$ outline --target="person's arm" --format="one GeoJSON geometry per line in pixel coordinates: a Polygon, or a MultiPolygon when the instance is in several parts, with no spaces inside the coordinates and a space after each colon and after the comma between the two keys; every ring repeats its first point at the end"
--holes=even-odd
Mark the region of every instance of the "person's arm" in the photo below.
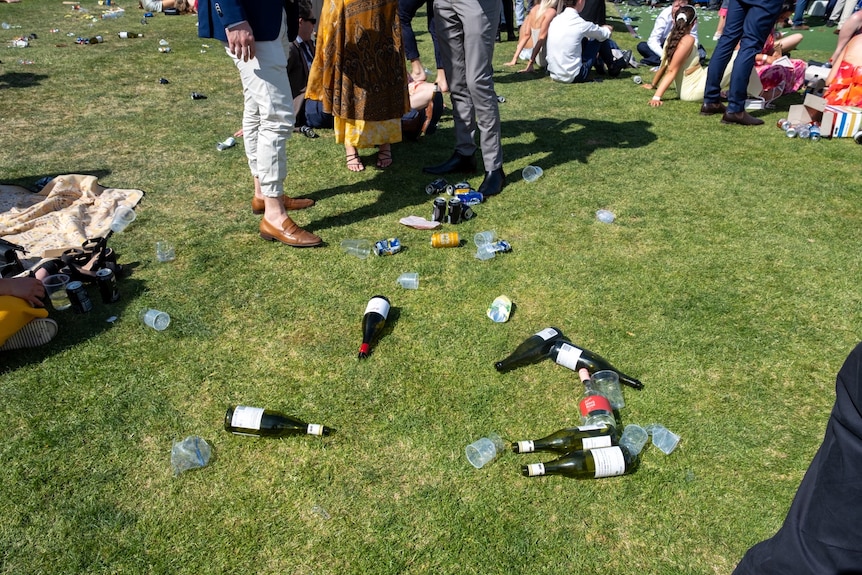
{"type": "Polygon", "coordinates": [[[26,301],[35,307],[44,307],[44,303],[42,299],[45,295],[45,290],[41,281],[35,278],[26,277],[20,278],[8,278],[0,279],[0,295],[8,295],[20,298],[26,301]]]}
{"type": "Polygon", "coordinates": [[[675,79],[679,71],[685,63],[694,45],[694,40],[692,36],[686,35],[681,39],[671,60],[667,63],[666,70],[662,72],[660,80],[656,88],[655,94],[651,99],[649,103],[650,107],[658,107],[662,105],[662,98],[665,92],[670,86],[675,79]]]}
{"type": "Polygon", "coordinates": [[[647,44],[654,53],[660,56],[663,50],[662,43],[662,38],[666,36],[671,26],[671,9],[665,8],[656,19],[653,29],[647,41],[647,44]]]}
{"type": "Polygon", "coordinates": [[[556,10],[552,8],[548,8],[543,15],[540,32],[534,46],[533,47],[531,57],[527,65],[523,71],[528,72],[533,70],[533,66],[538,55],[540,54],[546,43],[549,27],[552,20],[556,15],[556,10]]]}
{"type": "Polygon", "coordinates": [[[506,63],[505,65],[512,66],[516,65],[518,58],[528,42],[531,38],[530,27],[530,23],[532,20],[532,9],[525,19],[519,31],[519,40],[514,53],[512,60],[506,63]]]}

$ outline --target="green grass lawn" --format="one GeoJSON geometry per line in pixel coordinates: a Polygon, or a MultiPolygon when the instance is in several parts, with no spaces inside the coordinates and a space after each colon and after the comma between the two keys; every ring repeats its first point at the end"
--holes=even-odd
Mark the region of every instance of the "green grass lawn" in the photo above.
{"type": "MultiPolygon", "coordinates": [[[[119,283],[123,299],[82,316],[52,311],[62,331],[48,347],[0,356],[0,573],[108,573],[481,574],[602,572],[623,575],[728,574],[748,547],[775,533],[822,438],[840,365],[860,338],[860,148],[851,140],[791,141],[774,125],[802,95],[782,97],[760,127],[725,126],[698,113],[698,105],[669,98],[660,109],[648,107],[649,93],[630,81],[637,69],[601,82],[567,86],[505,68],[515,43],[498,44],[494,59],[508,184],[502,194],[475,208],[476,219],[447,229],[467,237],[493,228],[514,250],[482,263],[471,247],[431,249],[428,232],[403,227],[399,218],[432,213],[420,167],[447,159],[454,143],[449,113],[434,136],[393,146],[394,167],[351,174],[331,133],[290,139],[288,193],[317,199],[316,207],[293,214],[298,223],[325,239],[324,248],[299,250],[260,240],[250,207],[251,183],[241,146],[219,153],[214,145],[240,128],[242,99],[237,72],[217,42],[197,39],[194,18],[157,15],[141,25],[141,13],[129,1],[124,18],[91,22],[56,0],[0,4],[0,20],[21,28],[0,29],[3,46],[18,34],[38,34],[29,48],[5,48],[0,56],[1,182],[30,186],[45,174],[94,173],[103,185],[146,190],[134,224],[110,242],[133,274],[119,283]],[[662,423],[683,439],[670,457],[649,446],[633,475],[593,481],[521,477],[520,466],[547,456],[506,453],[479,471],[465,461],[464,446],[493,431],[510,440],[537,438],[577,422],[577,375],[548,361],[499,375],[492,366],[526,337],[550,325],[645,383],[642,391],[625,390],[624,423],[662,423]],[[263,406],[338,429],[332,436],[260,440],[228,434],[221,428],[226,407],[236,404],[263,406]],[[357,362],[361,317],[370,296],[387,294],[394,308],[369,360],[357,362]],[[173,476],[170,465],[171,444],[191,434],[206,438],[215,453],[208,467],[173,476]],[[406,246],[401,254],[360,260],[340,252],[341,239],[394,237],[406,246]],[[168,311],[173,321],[164,333],[142,327],[136,316],[146,306],[168,311]],[[489,303],[503,293],[516,303],[510,322],[497,325],[484,316],[489,303]],[[153,244],[162,238],[176,244],[177,261],[158,264],[153,244]],[[402,290],[394,280],[407,270],[420,273],[419,290],[402,290]],[[526,184],[519,171],[530,163],[544,168],[542,179],[526,184]],[[103,45],[76,46],[75,36],[104,35],[103,45]],[[601,224],[594,215],[601,207],[615,212],[615,224],[601,224]],[[145,38],[120,40],[121,30],[145,33],[145,38]],[[158,53],[160,38],[169,41],[171,53],[158,53]]],[[[797,53],[798,58],[824,60],[833,50],[829,43],[797,53]]],[[[637,44],[616,19],[615,39],[627,49],[637,44]]],[[[424,32],[419,49],[432,62],[430,37],[424,32]]],[[[81,5],[99,15],[95,0],[81,5]]]]}

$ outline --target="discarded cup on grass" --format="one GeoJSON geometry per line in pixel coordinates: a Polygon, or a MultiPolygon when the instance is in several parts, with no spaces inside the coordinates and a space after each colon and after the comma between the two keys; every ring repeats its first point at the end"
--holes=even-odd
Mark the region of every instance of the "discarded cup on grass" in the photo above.
{"type": "Polygon", "coordinates": [[[115,209],[110,228],[113,233],[120,233],[124,231],[128,225],[134,221],[136,217],[136,214],[134,210],[125,206],[119,206],[115,209]]]}
{"type": "Polygon", "coordinates": [[[634,424],[625,425],[625,428],[619,440],[619,445],[626,447],[629,452],[633,455],[639,454],[642,450],[649,438],[647,431],[641,426],[634,424]]]}
{"type": "Polygon", "coordinates": [[[486,314],[491,320],[498,323],[502,323],[508,321],[513,303],[510,298],[504,295],[501,295],[494,299],[487,311],[486,314]]]}
{"type": "Polygon", "coordinates": [[[344,252],[348,254],[353,255],[361,259],[365,259],[371,254],[372,245],[369,240],[361,239],[346,239],[341,241],[341,247],[344,252]]]}
{"type": "Polygon", "coordinates": [[[407,289],[418,289],[419,281],[419,274],[415,272],[406,272],[408,273],[403,273],[398,277],[397,282],[402,288],[407,289]]]}
{"type": "Polygon", "coordinates": [[[635,84],[642,84],[643,82],[643,80],[641,76],[637,75],[635,75],[632,79],[635,84]]]}
{"type": "Polygon", "coordinates": [[[154,329],[157,331],[163,331],[170,325],[170,316],[165,312],[154,309],[145,309],[140,312],[140,319],[145,325],[154,329]]]}
{"type": "Polygon", "coordinates": [[[543,175],[543,171],[540,167],[531,165],[526,167],[522,171],[522,176],[525,181],[529,182],[533,182],[543,175]]]}
{"type": "Polygon", "coordinates": [[[617,410],[623,408],[625,404],[617,372],[610,370],[600,370],[593,374],[591,380],[595,388],[606,396],[610,402],[613,409],[617,410]]]}
{"type": "Polygon", "coordinates": [[[478,246],[476,255],[474,256],[478,259],[485,261],[494,258],[496,255],[496,251],[495,247],[493,243],[487,243],[482,245],[478,246]]]}
{"type": "Polygon", "coordinates": [[[211,456],[211,448],[205,440],[196,436],[189,436],[183,440],[175,442],[172,447],[171,454],[171,463],[175,476],[185,471],[206,466],[211,456]]]}
{"type": "Polygon", "coordinates": [[[492,230],[485,231],[479,232],[474,235],[474,242],[477,247],[492,243],[496,240],[496,232],[492,230]]]}
{"type": "Polygon", "coordinates": [[[471,465],[478,469],[489,463],[495,459],[497,455],[505,451],[506,445],[500,436],[491,432],[487,437],[484,437],[472,443],[465,448],[465,454],[471,465]]]}
{"type": "Polygon", "coordinates": [[[175,259],[175,249],[172,243],[164,241],[156,241],[156,254],[158,261],[164,263],[172,261],[175,259]]]}
{"type": "Polygon", "coordinates": [[[596,216],[599,221],[603,223],[609,224],[614,222],[615,216],[613,212],[603,209],[601,209],[596,212],[596,216]]]}
{"type": "Polygon", "coordinates": [[[235,137],[231,136],[225,140],[217,144],[217,150],[222,151],[234,147],[236,143],[235,137]]]}
{"type": "Polygon", "coordinates": [[[669,430],[661,424],[654,423],[647,426],[646,430],[652,437],[652,442],[654,446],[667,455],[673,452],[680,440],[679,436],[669,430]]]}

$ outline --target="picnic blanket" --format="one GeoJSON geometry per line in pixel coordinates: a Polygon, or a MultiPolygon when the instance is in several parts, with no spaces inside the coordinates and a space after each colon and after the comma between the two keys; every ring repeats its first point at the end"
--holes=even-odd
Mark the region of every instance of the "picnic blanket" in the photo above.
{"type": "Polygon", "coordinates": [[[100,185],[95,176],[71,174],[57,176],[36,194],[20,186],[0,185],[0,237],[25,248],[28,253],[20,257],[25,267],[31,267],[40,261],[48,252],[81,246],[89,238],[105,237],[109,232],[114,211],[119,205],[134,209],[144,196],[143,190],[111,188],[100,185]]]}

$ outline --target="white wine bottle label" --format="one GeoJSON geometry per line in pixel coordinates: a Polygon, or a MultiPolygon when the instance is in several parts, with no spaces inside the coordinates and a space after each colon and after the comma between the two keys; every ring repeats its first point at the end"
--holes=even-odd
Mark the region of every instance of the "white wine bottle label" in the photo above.
{"type": "Polygon", "coordinates": [[[545,468],[543,463],[536,463],[534,464],[528,464],[527,466],[528,472],[528,476],[532,477],[535,476],[541,476],[545,474],[545,468]]]}
{"type": "Polygon", "coordinates": [[[308,424],[307,430],[307,434],[312,435],[317,435],[319,436],[323,434],[323,426],[319,424],[308,424]]]}
{"type": "Polygon", "coordinates": [[[625,472],[625,460],[621,448],[616,445],[611,447],[601,448],[590,451],[594,461],[595,467],[595,478],[609,477],[623,475],[625,472]]]}
{"type": "Polygon", "coordinates": [[[231,427],[238,428],[260,430],[261,419],[264,413],[264,409],[255,407],[243,406],[237,406],[234,410],[231,420],[231,427]]]}
{"type": "Polygon", "coordinates": [[[579,426],[575,428],[579,431],[596,431],[601,430],[607,427],[608,426],[602,425],[592,424],[594,425],[587,425],[579,426]]]}
{"type": "Polygon", "coordinates": [[[574,371],[578,371],[578,364],[583,350],[564,342],[559,348],[557,357],[555,361],[558,364],[568,368],[574,371]]]}
{"type": "Polygon", "coordinates": [[[557,336],[560,333],[556,329],[548,327],[550,328],[546,328],[535,334],[540,337],[544,340],[547,341],[553,337],[557,336]]]}
{"type": "MultiPolygon", "coordinates": [[[[590,450],[598,448],[609,447],[612,445],[611,435],[604,435],[606,436],[590,437],[582,439],[583,445],[583,450],[590,450]]],[[[592,427],[599,427],[597,426],[589,426],[592,427]]]]}
{"type": "Polygon", "coordinates": [[[375,312],[378,313],[385,318],[387,318],[390,307],[390,303],[385,299],[381,297],[374,297],[369,300],[366,309],[364,313],[367,314],[371,312],[375,312]]]}
{"type": "Polygon", "coordinates": [[[524,441],[517,441],[518,449],[518,453],[530,453],[534,451],[534,442],[531,440],[524,441]]]}

